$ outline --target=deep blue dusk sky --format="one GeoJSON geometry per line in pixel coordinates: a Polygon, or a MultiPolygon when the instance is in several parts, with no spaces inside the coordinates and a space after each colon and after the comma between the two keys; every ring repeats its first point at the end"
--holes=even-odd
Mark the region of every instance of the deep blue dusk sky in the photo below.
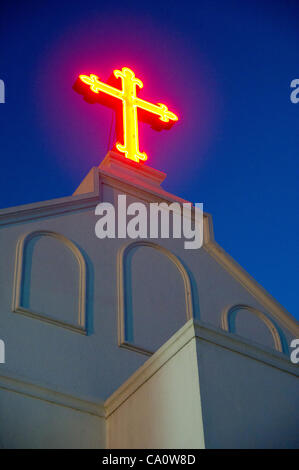
{"type": "Polygon", "coordinates": [[[112,111],[99,105],[89,105],[71,88],[78,73],[95,73],[105,81],[113,69],[128,65],[145,84],[139,96],[158,102],[164,102],[180,116],[180,122],[168,132],[157,133],[145,126],[140,129],[140,147],[149,154],[148,165],[166,172],[165,189],[193,202],[203,202],[205,210],[213,215],[216,241],[229,253],[289,311],[298,318],[298,185],[299,105],[290,102],[290,82],[299,76],[299,1],[169,1],[122,1],[41,1],[12,1],[1,5],[0,26],[0,77],[6,84],[6,104],[0,104],[0,151],[1,157],[0,208],[71,195],[92,166],[97,166],[105,156],[112,111]]]}

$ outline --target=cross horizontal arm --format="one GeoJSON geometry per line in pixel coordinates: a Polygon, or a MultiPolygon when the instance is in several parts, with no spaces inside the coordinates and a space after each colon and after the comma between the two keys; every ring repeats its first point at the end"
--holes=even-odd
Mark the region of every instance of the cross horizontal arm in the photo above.
{"type": "Polygon", "coordinates": [[[85,83],[89,85],[91,90],[96,93],[103,92],[111,96],[115,97],[119,99],[123,99],[123,92],[120,90],[104,83],[98,80],[99,76],[92,74],[90,76],[84,75],[80,75],[79,78],[85,83]]]}
{"type": "Polygon", "coordinates": [[[159,119],[165,122],[169,122],[169,120],[176,121],[178,120],[178,117],[173,113],[169,111],[167,106],[163,104],[159,103],[157,104],[153,104],[151,103],[136,97],[134,100],[134,104],[138,107],[151,113],[153,113],[161,117],[159,119]]]}

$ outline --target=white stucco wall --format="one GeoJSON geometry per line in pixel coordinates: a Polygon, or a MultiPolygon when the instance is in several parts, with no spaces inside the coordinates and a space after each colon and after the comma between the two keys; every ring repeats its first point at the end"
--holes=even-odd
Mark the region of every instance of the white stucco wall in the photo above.
{"type": "Polygon", "coordinates": [[[108,448],[123,448],[186,449],[204,448],[204,440],[199,382],[198,377],[195,338],[190,340],[188,333],[182,334],[184,327],[164,345],[106,402],[107,418],[107,442],[108,448]]]}
{"type": "MultiPolygon", "coordinates": [[[[94,169],[85,189],[92,192],[51,201],[0,211],[0,335],[5,344],[5,364],[0,364],[0,375],[20,376],[30,383],[34,382],[57,392],[95,403],[105,400],[127,380],[149,357],[141,348],[155,350],[187,321],[190,310],[194,317],[218,329],[223,328],[223,311],[235,305],[248,305],[266,315],[274,324],[281,337],[285,355],[289,361],[288,345],[298,329],[298,323],[293,319],[226,256],[213,241],[210,219],[205,218],[205,245],[199,250],[184,250],[184,240],[155,240],[164,250],[137,249],[133,264],[132,289],[125,294],[132,297],[131,312],[123,303],[119,289],[119,277],[118,256],[124,245],[132,240],[121,239],[99,240],[95,235],[94,229],[97,218],[93,212],[99,201],[115,202],[118,194],[127,194],[128,202],[141,201],[145,203],[176,200],[175,196],[166,194],[158,186],[153,187],[141,180],[136,183],[113,175],[106,171],[94,169]],[[66,238],[68,243],[62,242],[62,252],[56,239],[43,237],[33,245],[26,270],[31,262],[32,282],[28,284],[29,294],[25,310],[13,308],[15,290],[17,246],[24,235],[36,231],[52,231],[66,238]],[[67,277],[67,268],[77,262],[68,250],[69,243],[73,244],[80,252],[86,268],[86,320],[84,328],[72,328],[78,321],[78,280],[73,278],[77,267],[67,277]],[[183,264],[185,275],[192,285],[191,307],[186,304],[185,287],[176,264],[165,255],[166,250],[183,264]],[[120,312],[123,308],[123,321],[130,317],[133,323],[134,336],[128,344],[120,338],[120,312]]],[[[236,331],[244,337],[275,349],[273,338],[264,324],[252,311],[236,319],[236,331]]],[[[18,421],[18,416],[9,415],[7,410],[17,409],[23,401],[12,392],[4,391],[6,401],[5,418],[11,427],[13,420],[18,421]]],[[[28,421],[32,420],[32,441],[41,447],[45,439],[36,437],[36,425],[29,412],[28,421]]],[[[74,419],[84,428],[87,418],[68,418],[70,411],[65,411],[65,427],[74,419]]],[[[167,367],[158,385],[162,387],[167,376],[177,379],[176,372],[167,367]]],[[[34,408],[33,402],[26,398],[27,405],[21,406],[25,417],[28,410],[34,408]]],[[[73,444],[80,447],[76,428],[73,444]]],[[[0,441],[10,445],[8,440],[0,435],[0,441]]],[[[14,442],[24,442],[25,436],[14,442]]],[[[37,409],[42,405],[36,399],[37,409]]],[[[45,421],[48,412],[44,410],[45,421]]]]}
{"type": "Polygon", "coordinates": [[[43,398],[26,394],[26,390],[19,386],[17,393],[11,389],[1,388],[2,383],[0,377],[0,420],[1,424],[0,437],[0,448],[7,449],[76,449],[95,449],[106,448],[106,435],[105,418],[83,410],[75,409],[76,404],[59,400],[55,394],[43,398]]]}
{"type": "Polygon", "coordinates": [[[206,448],[246,448],[251,449],[268,448],[272,449],[291,448],[299,448],[298,426],[299,418],[299,367],[291,364],[283,355],[276,353],[272,354],[270,348],[259,349],[252,346],[252,342],[235,344],[227,336],[223,342],[218,336],[204,338],[200,333],[197,339],[197,350],[199,377],[203,407],[202,406],[206,448]]]}
{"type": "Polygon", "coordinates": [[[299,387],[299,367],[290,363],[283,354],[274,352],[268,347],[261,348],[249,341],[244,342],[241,337],[234,337],[200,322],[195,323],[191,320],[183,327],[164,345],[127,381],[106,401],[108,446],[112,448],[216,448],[265,449],[299,448],[298,429],[299,387]]]}

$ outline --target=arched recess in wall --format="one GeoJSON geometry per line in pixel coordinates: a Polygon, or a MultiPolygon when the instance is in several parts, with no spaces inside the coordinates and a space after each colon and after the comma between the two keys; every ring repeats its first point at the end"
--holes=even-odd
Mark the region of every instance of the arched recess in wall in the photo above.
{"type": "Polygon", "coordinates": [[[17,242],[16,253],[12,311],[21,314],[84,334],[86,334],[86,278],[87,272],[85,259],[78,247],[70,240],[63,235],[52,231],[40,230],[23,235],[17,242]]]}
{"type": "Polygon", "coordinates": [[[172,252],[157,244],[146,241],[137,241],[124,246],[120,250],[118,254],[118,336],[119,346],[150,355],[157,349],[188,320],[193,318],[193,297],[191,280],[187,271],[180,260],[172,252]]]}
{"type": "Polygon", "coordinates": [[[266,314],[255,308],[250,306],[240,304],[226,309],[223,312],[221,318],[221,328],[231,333],[235,333],[248,339],[272,348],[280,352],[284,352],[282,333],[278,329],[274,323],[266,314]]]}

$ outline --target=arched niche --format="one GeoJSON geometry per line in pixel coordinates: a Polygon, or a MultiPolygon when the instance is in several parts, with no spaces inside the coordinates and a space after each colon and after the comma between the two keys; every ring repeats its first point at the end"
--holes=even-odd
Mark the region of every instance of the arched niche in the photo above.
{"type": "Polygon", "coordinates": [[[191,280],[187,271],[179,259],[167,249],[155,243],[144,241],[137,241],[124,246],[120,250],[118,254],[118,330],[119,346],[150,355],[157,349],[188,320],[193,317],[193,300],[191,280]]]}
{"type": "Polygon", "coordinates": [[[16,249],[16,254],[12,310],[15,312],[81,333],[86,335],[86,262],[80,250],[73,242],[63,235],[52,231],[40,230],[23,235],[18,241],[16,249]]]}
{"type": "Polygon", "coordinates": [[[237,334],[255,342],[274,349],[280,352],[285,352],[284,350],[282,334],[274,323],[266,314],[255,308],[247,305],[242,305],[240,304],[226,309],[223,311],[221,319],[221,328],[229,332],[237,334]]]}

